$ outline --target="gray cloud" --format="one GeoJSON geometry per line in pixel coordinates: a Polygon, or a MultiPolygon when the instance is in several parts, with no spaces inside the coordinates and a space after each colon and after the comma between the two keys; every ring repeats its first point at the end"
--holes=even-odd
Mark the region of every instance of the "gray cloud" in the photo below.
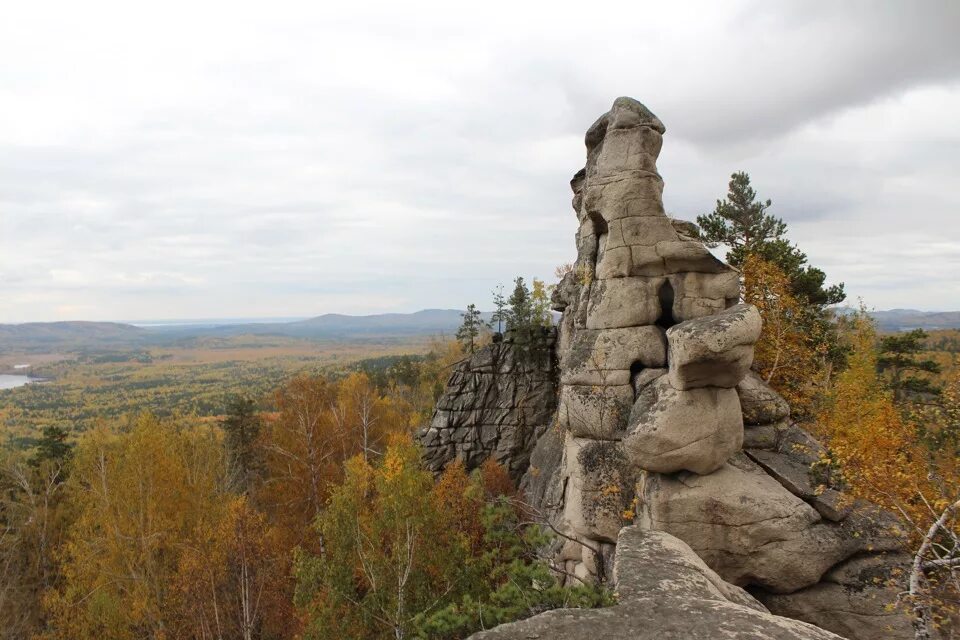
{"type": "Polygon", "coordinates": [[[486,303],[492,286],[517,274],[550,278],[555,265],[572,258],[574,222],[567,180],[583,163],[582,133],[617,95],[632,95],[648,103],[669,128],[660,162],[668,210],[688,218],[710,210],[732,171],[745,168],[812,260],[874,306],[959,307],[960,293],[950,279],[959,235],[953,222],[960,200],[952,187],[960,162],[960,54],[958,5],[945,0],[916,3],[860,2],[822,4],[749,2],[642,6],[630,2],[568,7],[561,4],[486,3],[466,18],[450,3],[358,3],[332,8],[316,2],[171,4],[149,10],[118,2],[40,7],[23,2],[0,30],[0,321],[69,318],[124,318],[303,315],[332,311],[369,312],[486,303]]]}

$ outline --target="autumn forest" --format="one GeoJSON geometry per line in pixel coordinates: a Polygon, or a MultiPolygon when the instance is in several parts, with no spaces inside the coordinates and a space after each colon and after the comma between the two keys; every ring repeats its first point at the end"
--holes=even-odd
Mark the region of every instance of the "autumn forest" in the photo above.
{"type": "MultiPolygon", "coordinates": [[[[415,434],[428,422],[454,366],[507,331],[519,335],[553,325],[548,283],[521,279],[466,310],[457,337],[356,344],[245,337],[172,349],[62,353],[35,365],[48,382],[0,392],[0,421],[5,437],[0,468],[0,638],[45,640],[124,639],[294,639],[465,638],[473,632],[554,608],[607,606],[616,598],[604,585],[558,578],[562,570],[549,559],[557,534],[528,502],[507,469],[491,459],[470,472],[457,462],[436,476],[424,468],[415,434]],[[492,321],[477,310],[494,308],[492,321]]],[[[937,626],[947,627],[957,611],[957,488],[960,484],[960,331],[879,333],[865,308],[837,307],[847,296],[786,237],[787,226],[768,212],[744,173],[736,173],[715,211],[697,220],[704,243],[730,248],[726,259],[741,271],[741,299],[758,307],[764,322],[754,361],[754,371],[790,402],[793,418],[828,445],[812,471],[827,485],[887,508],[908,523],[903,540],[924,566],[923,582],[893,606],[913,607],[937,626]]],[[[565,264],[556,271],[560,278],[576,269],[565,264]]],[[[22,354],[1,354],[11,363],[22,354]]]]}

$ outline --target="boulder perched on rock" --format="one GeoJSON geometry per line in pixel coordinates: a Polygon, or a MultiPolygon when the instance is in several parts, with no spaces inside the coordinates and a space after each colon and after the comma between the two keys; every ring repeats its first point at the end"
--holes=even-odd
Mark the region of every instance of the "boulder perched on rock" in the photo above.
{"type": "Polygon", "coordinates": [[[471,640],[527,640],[534,638],[557,640],[582,640],[586,638],[602,638],[606,640],[691,640],[699,638],[721,640],[840,640],[840,637],[809,624],[773,615],[745,591],[725,582],[705,565],[691,549],[681,541],[667,534],[628,527],[620,531],[615,561],[618,604],[611,608],[587,610],[563,609],[546,612],[528,619],[474,634],[471,640]]]}
{"type": "Polygon", "coordinates": [[[629,457],[639,469],[667,473],[684,470],[706,475],[720,468],[730,456],[740,450],[743,438],[743,424],[737,393],[732,389],[711,387],[682,390],[675,389],[669,376],[662,376],[642,389],[630,414],[624,445],[629,457]]]}
{"type": "Polygon", "coordinates": [[[756,308],[751,305],[742,304],[710,316],[689,320],[670,328],[667,332],[669,347],[669,373],[672,385],[678,389],[688,389],[711,386],[729,388],[737,386],[748,372],[753,361],[753,347],[759,337],[761,329],[761,318],[756,308]]]}

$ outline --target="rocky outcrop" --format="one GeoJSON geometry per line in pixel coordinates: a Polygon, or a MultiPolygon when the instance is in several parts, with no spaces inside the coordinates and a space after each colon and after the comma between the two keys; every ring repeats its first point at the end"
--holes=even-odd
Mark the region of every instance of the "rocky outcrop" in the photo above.
{"type": "Polygon", "coordinates": [[[472,635],[471,640],[526,640],[532,638],[559,640],[581,640],[585,638],[601,638],[608,640],[687,640],[698,638],[728,640],[840,640],[838,636],[810,624],[771,614],[757,600],[741,589],[725,582],[714,572],[682,541],[665,533],[645,530],[635,526],[622,529],[619,534],[614,567],[618,605],[609,608],[594,610],[561,609],[547,612],[519,622],[504,625],[472,635]]]}
{"type": "Polygon", "coordinates": [[[514,479],[518,481],[527,470],[531,452],[537,440],[551,423],[556,410],[557,370],[553,352],[555,329],[544,335],[543,345],[531,351],[524,345],[515,344],[508,332],[506,339],[485,346],[457,365],[452,372],[429,425],[417,435],[424,449],[426,466],[435,472],[441,470],[453,459],[462,459],[468,468],[474,468],[490,457],[505,465],[514,479]]]}
{"type": "Polygon", "coordinates": [[[855,557],[833,569],[817,585],[786,595],[780,595],[758,592],[758,597],[774,613],[831,629],[847,638],[913,638],[914,634],[910,619],[891,605],[903,590],[902,585],[909,570],[911,558],[905,554],[871,554],[861,557],[855,557]]]}
{"type": "Polygon", "coordinates": [[[644,507],[640,522],[649,528],[668,532],[687,542],[709,565],[728,581],[741,586],[759,586],[775,593],[790,593],[817,583],[828,570],[855,554],[866,551],[884,551],[896,549],[896,538],[886,533],[883,527],[875,527],[872,518],[862,517],[847,518],[841,525],[826,521],[811,505],[788,491],[775,479],[741,453],[715,472],[706,476],[686,473],[672,475],[646,474],[639,492],[644,507]]]}
{"type": "MultiPolygon", "coordinates": [[[[547,413],[537,413],[532,421],[516,419],[518,384],[476,377],[479,364],[490,377],[496,365],[472,362],[457,371],[425,437],[428,460],[434,469],[456,456],[474,466],[488,452],[522,475],[521,487],[566,539],[555,560],[580,580],[610,581],[609,557],[634,557],[623,545],[625,530],[646,532],[645,553],[667,560],[675,550],[664,540],[680,540],[722,584],[722,599],[710,600],[701,589],[687,608],[671,594],[673,578],[645,582],[642,612],[627,585],[648,579],[628,568],[618,570],[618,589],[632,598],[605,612],[553,612],[512,627],[515,632],[562,638],[608,630],[613,637],[831,637],[775,634],[809,632],[807,627],[782,628],[734,596],[744,588],[754,592],[772,611],[814,623],[855,640],[911,637],[903,616],[876,607],[893,602],[896,562],[903,537],[896,518],[867,503],[850,499],[823,463],[824,447],[790,420],[788,404],[750,369],[762,322],[756,308],[739,303],[739,272],[715,258],[698,239],[695,225],[667,218],[661,201],[663,184],[655,166],[666,128],[643,104],[621,97],[586,133],[587,165],[570,181],[577,220],[577,260],[553,293],[554,309],[562,312],[555,347],[557,372],[537,371],[532,395],[546,398],[545,380],[556,381],[557,401],[550,428],[547,413]],[[488,408],[506,412],[509,428],[484,435],[488,408]],[[650,612],[658,610],[669,620],[657,627],[650,612]],[[466,411],[457,427],[450,429],[455,411],[466,411]],[[755,628],[753,635],[717,635],[718,628],[733,634],[755,628]],[[882,568],[888,582],[869,581],[882,568]],[[725,626],[714,614],[745,626],[725,626]],[[514,426],[536,423],[531,432],[514,426]]],[[[503,631],[480,637],[519,637],[503,631]]]]}

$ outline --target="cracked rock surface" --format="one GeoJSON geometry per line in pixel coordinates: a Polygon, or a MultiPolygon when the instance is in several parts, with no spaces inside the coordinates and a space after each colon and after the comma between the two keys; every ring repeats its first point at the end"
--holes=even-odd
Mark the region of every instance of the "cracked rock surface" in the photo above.
{"type": "Polygon", "coordinates": [[[522,621],[503,625],[471,636],[471,640],[582,640],[586,638],[603,638],[607,640],[686,640],[705,638],[724,640],[839,640],[839,636],[809,624],[774,615],[745,591],[725,582],[715,573],[682,541],[662,532],[646,531],[638,527],[628,527],[620,531],[615,562],[618,604],[610,608],[589,610],[562,609],[546,612],[522,621]]]}

